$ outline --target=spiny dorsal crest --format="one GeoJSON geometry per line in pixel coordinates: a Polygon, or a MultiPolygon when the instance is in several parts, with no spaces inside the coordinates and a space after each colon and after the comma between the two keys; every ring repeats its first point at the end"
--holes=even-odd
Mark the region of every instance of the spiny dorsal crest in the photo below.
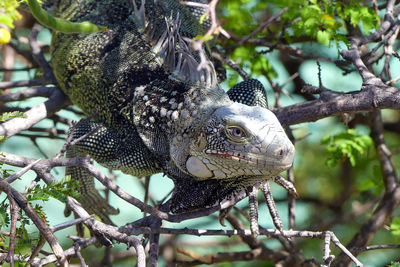
{"type": "MultiPolygon", "coordinates": [[[[191,48],[192,39],[181,35],[180,31],[181,27],[181,17],[179,11],[174,15],[172,11],[169,17],[166,16],[163,18],[165,22],[165,30],[163,31],[154,28],[146,18],[145,11],[145,0],[142,0],[139,10],[134,0],[132,0],[134,12],[135,22],[139,28],[139,31],[145,33],[152,43],[153,45],[153,52],[160,58],[160,63],[170,71],[173,77],[179,80],[205,84],[208,86],[215,86],[217,83],[216,73],[213,65],[209,59],[205,56],[204,51],[196,52],[191,48]]],[[[153,5],[157,5],[156,0],[153,5]]],[[[201,33],[199,31],[196,35],[201,33]]]]}

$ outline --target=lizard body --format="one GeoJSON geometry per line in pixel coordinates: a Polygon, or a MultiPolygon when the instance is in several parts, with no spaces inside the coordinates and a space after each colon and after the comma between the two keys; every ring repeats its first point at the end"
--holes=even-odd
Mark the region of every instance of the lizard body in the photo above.
{"type": "MultiPolygon", "coordinates": [[[[292,166],[294,148],[274,114],[267,109],[266,96],[263,86],[257,80],[248,80],[238,84],[226,94],[219,86],[212,64],[198,70],[199,55],[192,51],[188,40],[203,33],[206,26],[199,23],[199,10],[182,5],[176,0],[136,2],[126,1],[80,1],[66,0],[60,2],[54,11],[57,16],[72,21],[89,21],[95,24],[107,26],[107,31],[88,34],[66,34],[53,32],[51,65],[61,88],[87,115],[93,115],[91,121],[82,122],[71,130],[72,139],[76,139],[97,128],[95,132],[79,142],[68,151],[67,155],[74,156],[90,155],[94,160],[111,169],[119,169],[136,177],[162,172],[174,181],[175,187],[170,206],[172,212],[181,212],[211,206],[233,196],[240,191],[273,177],[292,166]]],[[[117,211],[103,204],[100,196],[94,188],[93,181],[82,169],[73,166],[67,171],[82,180],[84,202],[89,210],[96,213],[104,220],[117,211]]]]}

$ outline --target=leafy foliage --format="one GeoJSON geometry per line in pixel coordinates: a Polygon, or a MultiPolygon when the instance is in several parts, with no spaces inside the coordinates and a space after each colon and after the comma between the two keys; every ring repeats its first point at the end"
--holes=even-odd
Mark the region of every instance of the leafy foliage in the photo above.
{"type": "MultiPolygon", "coordinates": [[[[38,185],[33,188],[29,189],[27,193],[25,194],[29,204],[30,204],[38,215],[45,219],[43,207],[37,204],[33,205],[33,201],[48,201],[51,197],[56,199],[64,203],[68,202],[67,201],[67,196],[70,196],[79,199],[80,197],[79,193],[75,190],[79,187],[79,182],[75,180],[71,179],[68,179],[57,182],[52,182],[48,184],[42,186],[38,185]]],[[[10,219],[9,217],[8,210],[9,204],[5,202],[6,198],[0,205],[0,227],[8,227],[10,219]]],[[[26,217],[21,216],[21,221],[24,221],[24,224],[29,224],[30,220],[26,217]]]]}
{"type": "MultiPolygon", "coordinates": [[[[290,25],[285,29],[277,28],[272,25],[258,35],[265,35],[269,33],[279,33],[284,32],[286,41],[290,43],[295,38],[307,36],[325,45],[329,45],[331,41],[341,41],[347,43],[345,36],[349,26],[354,27],[361,25],[365,33],[368,33],[379,26],[379,15],[372,9],[363,5],[363,1],[355,0],[351,0],[347,2],[326,0],[280,0],[260,1],[234,0],[227,3],[223,2],[223,13],[224,28],[239,36],[243,36],[247,35],[253,31],[263,22],[259,21],[265,16],[265,12],[267,5],[274,7],[289,8],[281,17],[282,25],[290,25]]],[[[280,38],[276,34],[275,39],[280,38]]]]}
{"type": "Polygon", "coordinates": [[[248,34],[256,29],[259,25],[259,21],[254,18],[259,18],[265,12],[267,5],[267,1],[236,0],[222,0],[219,5],[222,9],[219,16],[224,23],[223,25],[225,29],[239,36],[243,36],[248,34]]]}
{"type": "MultiPolygon", "coordinates": [[[[73,23],[59,18],[53,17],[40,7],[40,1],[32,0],[26,0],[33,14],[37,20],[47,27],[59,31],[70,33],[82,32],[83,33],[89,33],[103,30],[107,29],[105,27],[96,25],[86,21],[77,23],[73,23]]],[[[11,38],[11,33],[10,35],[9,29],[14,29],[14,22],[22,17],[17,9],[19,6],[21,1],[13,0],[2,0],[0,3],[0,25],[3,25],[8,28],[4,28],[0,27],[0,44],[4,44],[9,42],[11,38]]]]}
{"type": "MultiPolygon", "coordinates": [[[[33,234],[27,230],[27,226],[30,225],[30,221],[22,211],[21,213],[21,217],[19,220],[19,228],[18,226],[16,230],[15,247],[15,253],[18,254],[29,256],[31,253],[32,248],[36,246],[39,240],[39,236],[37,234],[33,234]]],[[[6,249],[7,247],[8,249],[8,244],[9,240],[8,237],[6,238],[2,238],[2,240],[6,241],[8,241],[3,243],[6,249]]],[[[21,265],[19,266],[23,266],[25,265],[21,265]]],[[[1,240],[0,243],[1,245],[1,240]]],[[[15,265],[18,266],[20,265],[15,265]]]]}
{"type": "Polygon", "coordinates": [[[328,154],[328,158],[325,162],[327,166],[331,167],[335,166],[338,162],[344,160],[342,159],[348,158],[353,168],[356,164],[360,156],[367,152],[369,148],[373,146],[373,142],[372,138],[366,135],[359,135],[356,129],[349,129],[346,131],[337,133],[337,134],[325,137],[321,140],[321,144],[326,144],[327,146],[326,150],[328,154]]]}
{"type": "MultiPolygon", "coordinates": [[[[6,168],[4,168],[4,163],[2,162],[0,162],[0,173],[1,177],[0,178],[4,179],[10,176],[11,174],[11,170],[6,168]]],[[[2,155],[1,152],[0,155],[2,155]]]]}
{"type": "MultiPolygon", "coordinates": [[[[221,19],[224,23],[223,28],[238,36],[246,36],[259,27],[260,23],[256,18],[261,17],[265,11],[267,6],[267,3],[263,1],[236,0],[232,1],[222,1],[221,19]]],[[[254,46],[237,46],[229,53],[232,59],[239,64],[241,68],[244,68],[249,71],[251,76],[263,75],[270,78],[277,78],[277,73],[263,53],[259,53],[254,46]]],[[[229,86],[233,86],[238,80],[238,75],[235,73],[230,76],[228,82],[229,86]]]]}
{"type": "MultiPolygon", "coordinates": [[[[21,211],[21,215],[18,221],[20,225],[16,228],[15,249],[15,253],[23,255],[30,255],[32,247],[35,247],[39,239],[38,236],[28,232],[26,226],[30,224],[30,220],[21,211]]],[[[2,234],[0,234],[0,252],[2,252],[2,249],[5,249],[4,252],[7,253],[7,249],[9,246],[9,237],[2,234]]],[[[0,205],[0,216],[4,214],[2,208],[7,205],[0,205]]],[[[0,229],[4,225],[0,224],[0,229]]],[[[16,266],[20,266],[17,263],[16,266]]],[[[8,223],[9,225],[9,220],[8,223]]],[[[23,266],[25,265],[20,265],[23,266]]]]}
{"type": "Polygon", "coordinates": [[[69,180],[64,180],[57,182],[51,182],[42,186],[38,185],[33,188],[28,190],[27,195],[27,200],[30,202],[36,200],[48,201],[50,197],[52,197],[64,203],[68,202],[67,201],[67,196],[71,196],[79,199],[80,197],[76,190],[79,186],[79,181],[71,179],[69,180]]]}
{"type": "Polygon", "coordinates": [[[341,1],[319,0],[275,1],[270,1],[280,7],[290,7],[290,10],[283,15],[283,19],[289,22],[298,20],[291,26],[292,32],[292,36],[286,34],[286,37],[298,37],[305,35],[317,40],[320,44],[329,45],[331,41],[341,41],[347,43],[347,39],[344,34],[348,29],[349,24],[354,27],[361,24],[364,31],[368,33],[373,29],[378,28],[379,17],[373,9],[362,5],[362,1],[353,0],[346,2],[341,1]]]}
{"type": "Polygon", "coordinates": [[[9,30],[14,28],[14,23],[15,21],[20,19],[21,18],[21,14],[17,11],[17,7],[19,6],[19,2],[16,0],[4,0],[0,1],[0,24],[4,25],[4,26],[8,27],[8,29],[0,27],[0,44],[4,44],[9,42],[11,37],[9,30]]]}
{"type": "MultiPolygon", "coordinates": [[[[254,1],[248,0],[222,0],[220,4],[220,17],[224,28],[234,36],[242,38],[250,35],[256,39],[261,39],[271,43],[282,42],[287,44],[308,41],[305,37],[311,41],[315,40],[319,43],[328,46],[333,42],[350,45],[346,35],[352,27],[360,26],[366,34],[379,26],[379,15],[371,8],[363,5],[363,1],[351,0],[347,2],[326,0],[272,0],[266,1],[258,0],[254,1]],[[254,33],[265,21],[273,15],[277,9],[289,8],[278,20],[281,24],[271,23],[259,32],[254,33]]],[[[223,44],[224,48],[228,47],[227,54],[243,68],[249,71],[250,76],[264,75],[270,78],[276,78],[277,73],[264,54],[269,51],[261,51],[262,43],[260,47],[240,45],[230,40],[226,40],[223,44]]],[[[228,80],[228,85],[232,86],[238,81],[238,74],[231,74],[228,80]]]]}
{"type": "Polygon", "coordinates": [[[22,112],[16,111],[12,111],[14,112],[6,112],[2,114],[0,114],[0,122],[3,122],[13,118],[24,118],[26,117],[24,113],[22,112]]]}
{"type": "MultiPolygon", "coordinates": [[[[80,184],[75,180],[70,180],[66,179],[59,182],[50,183],[43,186],[38,185],[27,192],[26,195],[28,202],[33,208],[36,213],[42,220],[48,224],[46,212],[41,205],[32,202],[39,200],[44,201],[48,201],[51,197],[65,203],[67,201],[66,197],[71,196],[78,199],[80,196],[76,189],[80,184]]],[[[21,210],[18,220],[19,224],[16,230],[15,249],[16,253],[23,255],[30,255],[32,247],[35,247],[40,238],[27,232],[26,226],[31,224],[30,218],[21,210]]],[[[0,202],[0,229],[10,227],[10,222],[9,205],[6,201],[6,197],[1,204],[0,202]]],[[[0,235],[0,248],[8,248],[9,237],[4,235],[0,235]]]]}
{"type": "Polygon", "coordinates": [[[4,203],[0,205],[0,227],[3,226],[8,227],[10,222],[10,221],[9,217],[7,213],[7,208],[8,210],[9,205],[8,203],[4,203]]]}
{"type": "Polygon", "coordinates": [[[4,0],[0,2],[0,23],[12,29],[14,28],[14,22],[17,20],[21,19],[21,15],[17,10],[17,9],[19,5],[19,1],[15,0],[4,0]]]}

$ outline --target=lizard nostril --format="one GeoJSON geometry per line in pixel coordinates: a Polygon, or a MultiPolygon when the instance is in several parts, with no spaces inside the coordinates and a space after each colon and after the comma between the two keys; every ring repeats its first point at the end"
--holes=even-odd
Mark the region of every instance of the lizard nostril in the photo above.
{"type": "Polygon", "coordinates": [[[284,154],[284,150],[282,149],[279,151],[279,155],[282,156],[284,154]]]}

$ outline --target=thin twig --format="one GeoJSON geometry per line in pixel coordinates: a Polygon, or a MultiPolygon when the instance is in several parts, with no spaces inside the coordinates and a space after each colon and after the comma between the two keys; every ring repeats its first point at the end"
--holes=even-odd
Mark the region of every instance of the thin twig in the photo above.
{"type": "Polygon", "coordinates": [[[24,174],[30,170],[31,170],[34,165],[41,161],[41,159],[38,159],[30,163],[26,166],[20,170],[16,172],[12,175],[5,179],[7,183],[11,183],[15,181],[15,180],[19,178],[24,174]]]}
{"type": "Polygon", "coordinates": [[[8,250],[8,254],[6,260],[9,262],[11,267],[14,267],[14,251],[15,247],[16,227],[17,221],[19,217],[19,209],[16,202],[12,196],[8,195],[8,199],[10,204],[11,210],[11,214],[10,233],[9,238],[10,238],[8,250]]]}
{"type": "Polygon", "coordinates": [[[45,245],[46,241],[42,234],[41,236],[40,234],[39,240],[32,252],[28,260],[25,265],[25,267],[27,267],[31,265],[39,254],[43,246],[45,245]]]}
{"type": "Polygon", "coordinates": [[[90,216],[82,218],[78,218],[67,222],[63,223],[50,227],[50,230],[53,232],[59,231],[70,227],[77,224],[81,223],[89,219],[95,218],[94,217],[94,215],[90,215],[90,216]]]}
{"type": "Polygon", "coordinates": [[[0,102],[4,102],[19,101],[29,98],[34,97],[49,97],[55,88],[56,87],[31,87],[18,92],[13,93],[9,93],[0,95],[0,102]]]}
{"type": "Polygon", "coordinates": [[[20,87],[21,87],[42,86],[47,84],[51,84],[51,83],[42,78],[38,78],[40,79],[34,79],[17,81],[1,82],[0,83],[0,90],[4,89],[20,87]]]}
{"type": "Polygon", "coordinates": [[[29,43],[31,47],[33,57],[38,64],[39,64],[43,71],[44,75],[44,77],[46,80],[56,84],[57,82],[52,70],[41,51],[41,48],[39,44],[36,39],[40,31],[42,26],[38,23],[35,23],[32,29],[31,33],[29,37],[29,43]]]}

